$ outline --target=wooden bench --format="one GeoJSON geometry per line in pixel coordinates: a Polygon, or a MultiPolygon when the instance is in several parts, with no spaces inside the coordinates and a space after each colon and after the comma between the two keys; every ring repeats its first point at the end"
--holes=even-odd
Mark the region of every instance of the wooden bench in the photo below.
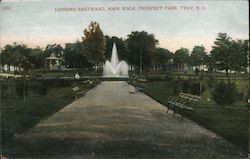
{"type": "Polygon", "coordinates": [[[200,101],[201,97],[199,96],[186,93],[181,92],[177,97],[170,97],[168,100],[167,108],[168,107],[167,113],[169,109],[172,109],[174,113],[173,115],[175,115],[175,112],[178,110],[192,111],[195,109],[192,106],[200,101]]]}
{"type": "Polygon", "coordinates": [[[135,92],[143,92],[143,88],[139,87],[135,87],[135,92]]]}
{"type": "Polygon", "coordinates": [[[84,97],[86,95],[86,91],[81,91],[79,87],[73,87],[72,89],[75,95],[75,99],[78,99],[80,97],[84,97]]]}

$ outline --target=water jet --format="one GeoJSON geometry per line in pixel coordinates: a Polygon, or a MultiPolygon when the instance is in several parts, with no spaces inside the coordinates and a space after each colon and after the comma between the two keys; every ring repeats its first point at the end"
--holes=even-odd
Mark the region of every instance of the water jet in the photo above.
{"type": "Polygon", "coordinates": [[[124,60],[120,61],[119,60],[117,52],[116,44],[114,42],[113,44],[111,57],[111,61],[106,60],[105,64],[103,68],[103,77],[128,77],[128,68],[129,68],[127,63],[124,60]]]}

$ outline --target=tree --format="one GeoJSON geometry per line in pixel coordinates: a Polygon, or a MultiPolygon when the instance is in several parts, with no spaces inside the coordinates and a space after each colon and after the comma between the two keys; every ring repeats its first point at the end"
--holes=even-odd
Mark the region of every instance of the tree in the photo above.
{"type": "Polygon", "coordinates": [[[173,59],[174,65],[176,65],[178,69],[183,69],[185,64],[186,64],[190,62],[189,55],[189,50],[185,48],[181,48],[179,49],[174,53],[174,57],[173,59]]]}
{"type": "Polygon", "coordinates": [[[12,58],[11,54],[13,50],[13,46],[8,44],[7,46],[6,44],[4,48],[1,52],[1,64],[2,66],[7,65],[9,71],[10,69],[12,58]]]}
{"type": "Polygon", "coordinates": [[[31,50],[31,61],[34,66],[35,69],[39,69],[44,67],[44,57],[43,59],[44,55],[43,56],[44,52],[40,47],[36,47],[38,48],[35,48],[31,50]]]}
{"type": "Polygon", "coordinates": [[[233,39],[231,46],[231,50],[230,48],[231,52],[233,61],[232,62],[232,69],[239,72],[244,71],[247,73],[247,69],[246,69],[248,65],[247,57],[248,55],[248,40],[240,40],[234,41],[233,39]]]}
{"type": "Polygon", "coordinates": [[[87,58],[89,62],[93,65],[97,65],[101,62],[104,62],[105,43],[105,38],[101,29],[98,23],[96,22],[91,21],[91,22],[87,29],[84,29],[83,43],[84,54],[87,58]]]}
{"type": "Polygon", "coordinates": [[[221,82],[217,83],[211,92],[212,95],[214,100],[217,104],[217,105],[222,106],[228,106],[232,104],[238,100],[239,94],[237,89],[235,83],[234,83],[230,81],[224,82],[226,81],[219,81],[221,82]]]}
{"type": "Polygon", "coordinates": [[[153,34],[148,34],[147,32],[143,31],[139,32],[137,31],[133,31],[132,33],[128,35],[127,43],[128,51],[128,58],[129,64],[133,65],[140,69],[140,73],[148,66],[150,66],[151,61],[152,63],[152,58],[155,52],[156,46],[158,44],[158,40],[156,40],[153,34]]]}
{"type": "Polygon", "coordinates": [[[232,68],[234,58],[233,60],[233,58],[231,49],[232,41],[230,37],[225,33],[218,33],[218,37],[216,39],[212,48],[211,55],[212,61],[211,65],[215,66],[216,68],[221,70],[225,70],[226,74],[226,77],[228,77],[228,73],[231,68],[232,68]]]}
{"type": "MultiPolygon", "coordinates": [[[[1,64],[4,65],[8,65],[8,69],[10,70],[10,66],[13,66],[15,71],[18,67],[20,71],[22,60],[27,57],[30,57],[31,49],[27,47],[28,46],[22,44],[18,44],[14,43],[13,45],[6,45],[1,53],[1,64]]],[[[31,63],[31,60],[28,61],[31,63]]]]}
{"type": "Polygon", "coordinates": [[[65,44],[64,55],[65,55],[64,57],[66,65],[71,68],[78,68],[89,67],[90,65],[90,64],[87,60],[82,51],[82,43],[78,41],[74,42],[76,43],[69,43],[65,44]]]}
{"type": "Polygon", "coordinates": [[[191,62],[191,63],[193,66],[197,66],[199,67],[204,65],[205,63],[206,57],[207,59],[206,55],[207,57],[204,46],[200,45],[202,46],[194,46],[193,50],[192,50],[190,58],[191,62]]]}
{"type": "Polygon", "coordinates": [[[153,58],[154,63],[160,66],[160,68],[166,69],[166,66],[169,60],[173,57],[173,52],[172,54],[169,50],[162,48],[157,48],[153,58]]]}
{"type": "Polygon", "coordinates": [[[54,53],[56,57],[62,57],[64,56],[63,51],[64,50],[62,46],[59,44],[48,44],[45,49],[44,54],[44,58],[43,56],[44,60],[47,56],[48,57],[53,53],[54,53]]]}

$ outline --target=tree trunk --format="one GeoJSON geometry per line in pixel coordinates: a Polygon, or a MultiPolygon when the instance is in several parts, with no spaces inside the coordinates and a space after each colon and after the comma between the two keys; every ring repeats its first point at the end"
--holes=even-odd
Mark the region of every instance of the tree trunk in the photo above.
{"type": "Polygon", "coordinates": [[[8,95],[10,98],[11,90],[11,83],[9,78],[8,80],[8,95]]]}
{"type": "MultiPolygon", "coordinates": [[[[26,101],[26,77],[24,77],[23,86],[23,100],[25,104],[26,101]]],[[[25,74],[24,76],[26,76],[25,74]]]]}

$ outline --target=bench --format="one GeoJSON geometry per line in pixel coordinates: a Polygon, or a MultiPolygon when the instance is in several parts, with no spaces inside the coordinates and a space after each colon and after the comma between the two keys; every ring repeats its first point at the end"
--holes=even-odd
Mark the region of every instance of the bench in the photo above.
{"type": "Polygon", "coordinates": [[[81,82],[83,84],[91,84],[89,85],[93,84],[93,81],[89,80],[86,80],[81,82]]]}
{"type": "Polygon", "coordinates": [[[86,95],[86,91],[81,91],[79,87],[73,87],[72,89],[75,95],[75,99],[78,99],[80,97],[84,97],[86,95]]]}
{"type": "Polygon", "coordinates": [[[143,88],[139,87],[135,87],[135,92],[143,92],[143,88]]]}
{"type": "Polygon", "coordinates": [[[168,107],[167,113],[169,109],[172,109],[174,113],[173,115],[175,115],[175,112],[178,110],[192,111],[195,109],[192,106],[200,101],[201,97],[199,96],[186,93],[181,92],[177,97],[170,97],[168,100],[167,109],[168,107]]]}

